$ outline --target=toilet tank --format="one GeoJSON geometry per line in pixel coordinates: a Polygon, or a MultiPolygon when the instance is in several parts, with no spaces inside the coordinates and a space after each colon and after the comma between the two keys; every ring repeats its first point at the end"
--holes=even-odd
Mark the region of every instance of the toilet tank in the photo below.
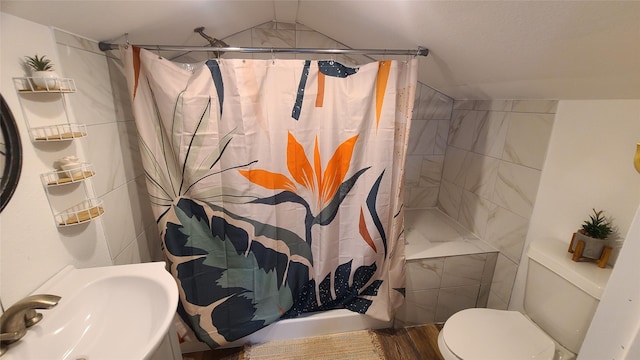
{"type": "Polygon", "coordinates": [[[601,269],[594,262],[575,262],[571,260],[571,254],[567,253],[568,244],[555,240],[540,240],[532,242],[528,252],[529,259],[524,302],[524,308],[527,315],[550,336],[567,349],[577,354],[583,341],[611,272],[610,268],[601,269]]]}

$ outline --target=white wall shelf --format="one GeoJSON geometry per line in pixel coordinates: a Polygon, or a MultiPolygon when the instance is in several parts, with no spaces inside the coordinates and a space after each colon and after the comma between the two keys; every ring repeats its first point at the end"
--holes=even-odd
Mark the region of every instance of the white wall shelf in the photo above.
{"type": "Polygon", "coordinates": [[[55,125],[45,126],[40,127],[30,128],[30,134],[32,141],[36,142],[45,141],[69,141],[77,138],[81,138],[87,136],[86,125],[82,124],[59,124],[55,125]]]}
{"type": "MultiPolygon", "coordinates": [[[[25,113],[24,117],[28,128],[31,141],[35,143],[69,141],[87,136],[86,125],[71,123],[66,100],[66,94],[77,92],[74,79],[62,78],[47,79],[28,77],[14,77],[14,84],[25,113]],[[28,115],[31,105],[38,109],[38,116],[40,121],[53,120],[56,116],[61,117],[56,102],[61,104],[66,123],[40,126],[31,126],[28,115]]],[[[72,169],[54,170],[40,175],[57,228],[87,223],[100,216],[104,213],[102,200],[96,198],[92,186],[86,181],[95,175],[95,171],[92,165],[88,163],[82,163],[72,169]],[[82,188],[75,187],[70,184],[80,184],[82,188]],[[80,190],[84,192],[75,193],[80,190]]]]}
{"type": "Polygon", "coordinates": [[[60,170],[54,171],[47,173],[41,175],[42,181],[44,186],[47,187],[71,184],[74,183],[81,182],[95,175],[95,172],[92,165],[87,163],[83,163],[79,167],[67,170],[60,170]]]}
{"type": "Polygon", "coordinates": [[[64,78],[58,78],[46,79],[40,78],[36,79],[32,77],[16,77],[14,80],[14,84],[19,93],[72,93],[77,91],[74,79],[64,78]],[[37,83],[45,85],[40,87],[37,83]]]}
{"type": "Polygon", "coordinates": [[[48,79],[28,77],[13,77],[14,85],[18,93],[25,96],[33,95],[42,96],[42,102],[52,102],[59,100],[63,111],[66,122],[58,124],[39,126],[33,126],[30,122],[28,116],[25,115],[25,121],[29,130],[30,138],[32,142],[62,141],[67,141],[87,136],[86,125],[71,123],[67,107],[66,94],[71,93],[75,93],[77,90],[74,79],[65,78],[56,78],[48,79]]]}
{"type": "Polygon", "coordinates": [[[55,219],[58,227],[64,227],[86,223],[100,216],[104,213],[103,204],[103,200],[91,198],[84,201],[59,213],[55,214],[55,219]]]}

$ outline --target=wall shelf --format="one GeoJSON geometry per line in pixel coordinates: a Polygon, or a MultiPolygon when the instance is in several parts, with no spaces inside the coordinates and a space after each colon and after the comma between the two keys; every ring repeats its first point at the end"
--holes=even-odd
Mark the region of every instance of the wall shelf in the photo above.
{"type": "Polygon", "coordinates": [[[47,79],[44,82],[45,86],[43,87],[36,85],[36,80],[32,77],[16,77],[14,80],[14,84],[19,93],[73,93],[77,91],[74,79],[65,78],[47,79]],[[48,83],[53,82],[52,85],[48,83]]]}
{"type": "MultiPolygon", "coordinates": [[[[42,126],[33,126],[25,114],[25,121],[29,130],[30,137],[32,142],[67,141],[87,136],[86,125],[71,123],[67,107],[66,94],[71,93],[75,93],[77,90],[74,79],[64,78],[47,79],[44,83],[44,87],[38,87],[33,77],[13,77],[14,85],[18,93],[25,96],[30,95],[34,95],[45,96],[50,94],[54,96],[58,96],[63,109],[64,116],[66,120],[65,123],[42,126]]],[[[43,80],[41,77],[37,80],[43,80]]],[[[49,100],[56,98],[49,98],[49,100]]]]}
{"type": "Polygon", "coordinates": [[[88,199],[80,203],[59,213],[54,216],[58,227],[64,227],[86,223],[100,216],[104,213],[103,205],[103,201],[99,199],[88,199]]]}
{"type": "MultiPolygon", "coordinates": [[[[87,136],[86,125],[71,123],[66,101],[66,94],[73,93],[77,91],[74,79],[63,78],[47,79],[28,77],[14,77],[14,84],[22,105],[31,141],[35,143],[69,141],[87,136]],[[29,106],[24,104],[34,104],[35,109],[29,109],[40,111],[38,120],[54,122],[55,117],[61,117],[56,107],[56,101],[61,104],[66,122],[57,124],[41,126],[31,126],[27,115],[29,106]]],[[[56,170],[41,174],[41,180],[57,227],[64,227],[86,223],[102,215],[104,211],[102,200],[96,198],[92,186],[86,181],[95,175],[95,171],[92,165],[88,163],[82,163],[71,169],[56,170]],[[82,184],[82,188],[63,186],[77,183],[82,184]],[[69,206],[77,201],[82,201],[70,207],[69,206]]]]}
{"type": "Polygon", "coordinates": [[[79,167],[67,170],[62,170],[54,171],[47,173],[41,175],[43,185],[49,187],[54,186],[65,185],[74,183],[81,182],[95,175],[95,172],[92,165],[87,163],[83,163],[79,167]]]}
{"type": "Polygon", "coordinates": [[[30,134],[32,141],[38,142],[45,141],[43,142],[54,141],[68,141],[87,136],[86,125],[82,124],[59,124],[55,125],[45,126],[40,127],[30,128],[30,134]]]}

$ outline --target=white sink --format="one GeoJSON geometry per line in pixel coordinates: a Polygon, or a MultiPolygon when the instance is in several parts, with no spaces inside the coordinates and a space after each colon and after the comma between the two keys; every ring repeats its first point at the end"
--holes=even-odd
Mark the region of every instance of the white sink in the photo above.
{"type": "Polygon", "coordinates": [[[39,323],[28,329],[27,334],[19,341],[10,345],[1,360],[55,359],[68,360],[84,359],[88,360],[143,359],[150,357],[163,339],[169,328],[174,317],[178,300],[178,290],[174,279],[166,270],[163,262],[94,268],[78,269],[68,266],[32,294],[54,294],[62,297],[57,306],[47,310],[37,310],[45,316],[39,323]]]}

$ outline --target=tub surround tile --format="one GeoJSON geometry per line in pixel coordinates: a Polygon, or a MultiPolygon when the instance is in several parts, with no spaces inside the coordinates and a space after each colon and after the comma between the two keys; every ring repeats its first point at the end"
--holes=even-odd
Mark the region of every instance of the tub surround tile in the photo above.
{"type": "Polygon", "coordinates": [[[149,197],[147,192],[145,176],[141,176],[127,183],[127,189],[130,200],[130,204],[132,211],[132,216],[135,228],[135,234],[137,235],[141,233],[150,225],[156,223],[156,220],[151,209],[149,197]]]}
{"type": "Polygon", "coordinates": [[[491,199],[493,193],[495,188],[500,161],[494,158],[473,153],[468,153],[467,156],[468,157],[467,166],[465,170],[466,174],[464,184],[464,189],[486,199],[491,199]]]}
{"type": "Polygon", "coordinates": [[[407,154],[414,155],[432,155],[434,152],[437,130],[438,123],[436,121],[424,120],[413,120],[411,126],[408,144],[407,154]]]}
{"type": "Polygon", "coordinates": [[[417,109],[414,105],[414,119],[435,120],[450,119],[453,104],[453,100],[447,96],[423,84],[419,84],[420,92],[416,96],[417,109]]]}
{"type": "Polygon", "coordinates": [[[416,290],[436,289],[440,287],[444,266],[445,258],[434,258],[430,259],[410,260],[406,262],[406,285],[407,289],[416,290]]]}
{"type": "Polygon", "coordinates": [[[508,302],[506,302],[499,298],[494,292],[490,291],[489,294],[486,307],[491,309],[502,310],[508,310],[508,302]]]}
{"type": "MultiPolygon", "coordinates": [[[[221,39],[231,46],[238,47],[253,47],[252,38],[252,30],[248,29],[231,35],[221,39]]],[[[233,53],[233,58],[238,55],[242,53],[233,53]]]]}
{"type": "Polygon", "coordinates": [[[275,21],[270,21],[263,23],[253,27],[253,29],[276,29],[277,27],[277,22],[275,21]]]}
{"type": "Polygon", "coordinates": [[[446,257],[444,263],[444,269],[442,275],[442,280],[441,285],[443,288],[479,284],[481,280],[486,258],[486,254],[476,254],[474,255],[456,256],[446,257]]]}
{"type": "Polygon", "coordinates": [[[124,72],[124,68],[121,60],[107,57],[107,62],[113,97],[116,121],[134,121],[134,117],[127,87],[127,81],[124,72]]]}
{"type": "Polygon", "coordinates": [[[453,104],[453,110],[472,110],[475,108],[476,100],[455,100],[453,104]]]}
{"type": "Polygon", "coordinates": [[[444,322],[452,315],[461,310],[475,307],[476,305],[479,293],[480,284],[476,285],[439,289],[438,298],[435,320],[437,322],[444,322]]]}
{"type": "Polygon", "coordinates": [[[482,112],[482,114],[478,120],[477,131],[472,141],[471,149],[476,153],[500,159],[503,153],[508,129],[507,112],[491,111],[489,112],[482,112]]]}
{"type": "Polygon", "coordinates": [[[119,253],[113,260],[114,265],[123,265],[143,262],[138,244],[136,241],[131,241],[124,250],[119,253]]]}
{"type": "Polygon", "coordinates": [[[487,220],[496,205],[491,202],[468,191],[463,191],[462,194],[458,218],[459,223],[464,227],[482,239],[485,234],[487,224],[487,220]]]}
{"type": "Polygon", "coordinates": [[[296,30],[297,28],[295,23],[277,22],[275,22],[276,26],[277,29],[282,30],[296,30]]]}
{"type": "Polygon", "coordinates": [[[74,79],[78,91],[68,98],[68,103],[71,104],[76,121],[87,125],[116,122],[115,112],[107,62],[105,56],[78,49],[65,45],[58,45],[58,50],[60,57],[61,76],[74,79]]]}
{"type": "Polygon", "coordinates": [[[541,172],[538,170],[506,162],[500,162],[493,200],[496,204],[505,208],[519,215],[528,219],[531,215],[538,188],[541,172]]]}
{"type": "Polygon", "coordinates": [[[488,220],[487,229],[484,239],[498,249],[505,256],[519,265],[525,241],[529,223],[527,219],[513,213],[503,208],[498,206],[491,213],[488,220]]]}
{"type": "Polygon", "coordinates": [[[541,169],[544,162],[553,123],[554,115],[550,114],[518,113],[510,113],[508,117],[509,127],[506,138],[502,159],[508,161],[521,165],[537,169],[541,169]]]}
{"type": "Polygon", "coordinates": [[[405,186],[418,186],[420,182],[422,174],[423,159],[423,155],[407,155],[405,162],[405,186]]]}
{"type": "MultiPolygon", "coordinates": [[[[292,48],[296,47],[296,30],[278,30],[270,29],[252,28],[252,40],[253,46],[261,47],[288,48],[292,48]]],[[[279,59],[284,54],[278,54],[279,59]]]]}
{"type": "Polygon", "coordinates": [[[510,260],[502,254],[499,254],[497,260],[493,280],[491,286],[491,291],[504,302],[508,305],[510,298],[512,289],[516,276],[518,265],[510,260]]]}
{"type": "Polygon", "coordinates": [[[444,160],[444,155],[434,155],[432,156],[427,156],[423,157],[420,169],[419,180],[418,185],[423,187],[432,186],[439,186],[442,176],[442,171],[444,160]]]}
{"type": "Polygon", "coordinates": [[[437,205],[440,188],[439,186],[433,186],[425,187],[415,186],[405,190],[405,203],[408,208],[427,208],[434,207],[437,205]]]}
{"type": "Polygon", "coordinates": [[[436,308],[438,301],[438,289],[433,290],[429,290],[413,291],[407,292],[407,296],[403,305],[396,311],[395,325],[402,327],[433,323],[435,318],[436,308]]]}
{"type": "Polygon", "coordinates": [[[445,180],[444,179],[441,183],[438,195],[438,206],[441,210],[452,218],[457,219],[459,211],[462,194],[463,189],[456,185],[445,180]]]}
{"type": "Polygon", "coordinates": [[[461,187],[465,184],[468,165],[469,165],[470,157],[468,159],[468,151],[463,150],[450,146],[449,146],[445,155],[442,173],[442,179],[461,187]]]}
{"type": "Polygon", "coordinates": [[[538,113],[544,113],[555,114],[557,110],[558,100],[514,100],[513,103],[512,109],[511,111],[515,112],[538,113]]]}
{"type": "Polygon", "coordinates": [[[477,100],[474,109],[479,110],[502,111],[512,111],[513,100],[477,100]]]}
{"type": "Polygon", "coordinates": [[[476,305],[476,307],[485,308],[487,307],[488,300],[490,292],[490,284],[481,284],[476,305]]]}
{"type": "Polygon", "coordinates": [[[122,168],[123,166],[126,181],[130,181],[136,178],[144,175],[144,170],[140,153],[138,135],[135,122],[131,121],[125,122],[118,122],[117,127],[120,147],[122,154],[122,168]]]}
{"type": "Polygon", "coordinates": [[[497,262],[498,252],[493,252],[491,253],[487,253],[486,256],[485,265],[483,269],[483,273],[481,279],[481,284],[491,284],[494,275],[496,263],[497,262]]]}
{"type": "Polygon", "coordinates": [[[438,120],[437,123],[438,124],[435,142],[434,154],[439,155],[444,155],[446,150],[449,130],[450,120],[438,120]]]}
{"type": "Polygon", "coordinates": [[[514,100],[456,100],[453,107],[454,109],[477,110],[502,111],[511,111],[514,100]]]}
{"type": "Polygon", "coordinates": [[[105,212],[101,217],[104,223],[105,232],[111,256],[114,260],[135,240],[136,236],[133,211],[129,202],[128,186],[121,186],[102,197],[104,204],[105,212]]]}
{"type": "MultiPolygon", "coordinates": [[[[338,48],[340,44],[336,41],[320,33],[313,31],[297,31],[296,34],[296,42],[298,47],[317,48],[326,48],[331,49],[338,48]]],[[[325,54],[321,54],[325,59],[331,57],[325,54]]]]}
{"type": "Polygon", "coordinates": [[[297,23],[295,23],[296,29],[296,30],[307,31],[314,31],[314,30],[303,24],[297,23]]]}
{"type": "Polygon", "coordinates": [[[85,141],[87,148],[87,158],[94,166],[96,172],[96,176],[92,178],[96,195],[101,196],[123,185],[126,180],[123,165],[123,154],[112,149],[121,149],[119,129],[116,122],[103,124],[87,126],[88,138],[91,141],[85,141]]]}
{"type": "Polygon", "coordinates": [[[67,45],[78,49],[87,51],[95,53],[95,54],[104,55],[104,52],[100,50],[97,42],[75,35],[59,29],[53,29],[56,43],[63,45],[67,45]]]}
{"type": "Polygon", "coordinates": [[[469,110],[455,110],[453,111],[449,129],[448,140],[447,144],[462,150],[471,150],[473,141],[476,133],[477,127],[479,123],[478,118],[480,112],[469,110]]]}
{"type": "Polygon", "coordinates": [[[139,244],[146,243],[150,257],[150,261],[166,261],[166,258],[163,252],[162,247],[162,241],[160,237],[159,231],[155,222],[147,227],[143,233],[138,236],[137,240],[139,244]]]}

